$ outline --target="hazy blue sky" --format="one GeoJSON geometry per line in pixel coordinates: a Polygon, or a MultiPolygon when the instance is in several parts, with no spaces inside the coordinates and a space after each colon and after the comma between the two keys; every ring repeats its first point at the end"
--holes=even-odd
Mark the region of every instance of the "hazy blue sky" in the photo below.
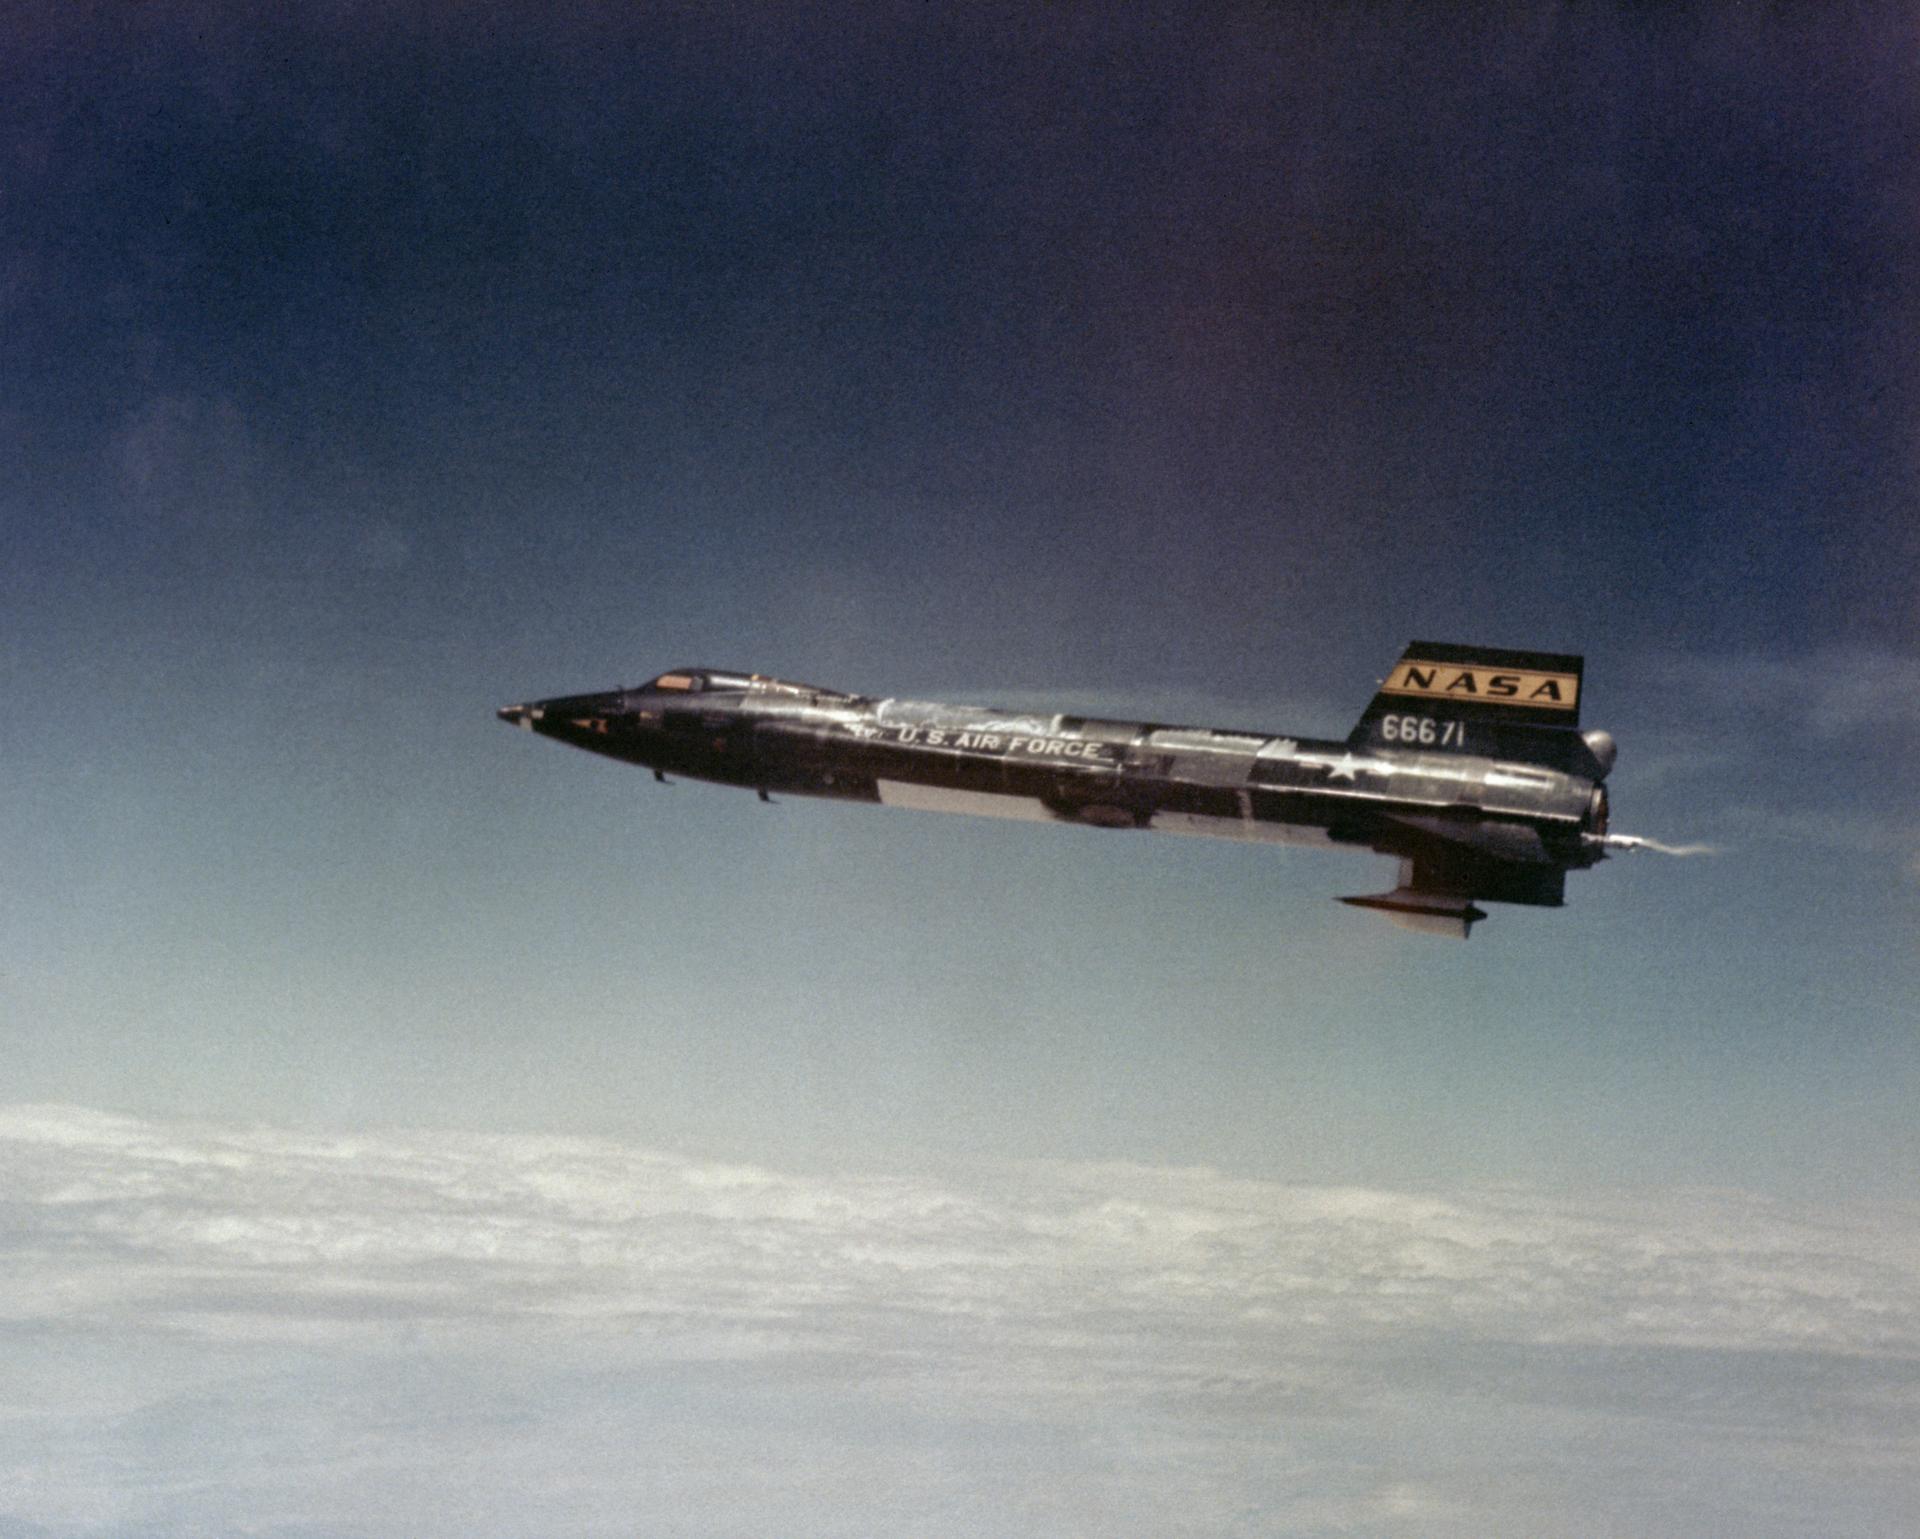
{"type": "MultiPolygon", "coordinates": [[[[1527,1193],[1665,1224],[1686,1191],[1833,1213],[1839,1253],[1899,1237],[1890,1316],[1916,1303],[1920,1066],[1920,40],[1901,6],[1796,12],[1222,6],[638,6],[302,5],[290,15],[159,0],[138,7],[26,4],[0,23],[0,734],[0,1104],[61,1103],[10,1148],[102,1113],[407,1141],[414,1132],[574,1137],[822,1180],[1010,1160],[1049,1192],[1058,1160],[1208,1170],[1276,1192],[1527,1193]],[[1563,913],[1500,909],[1466,946],[1409,936],[1330,901],[1386,885],[1387,862],[754,799],[650,778],[500,728],[493,706],[708,662],[855,689],[1341,735],[1410,636],[1585,653],[1588,721],[1617,733],[1616,828],[1724,847],[1712,860],[1621,859],[1573,879],[1563,913]]],[[[133,1498],[102,1516],[56,1499],[0,1514],[56,1532],[170,1532],[133,1498]]],[[[1503,1485],[1459,1498],[1462,1531],[1539,1532],[1503,1485]]],[[[1437,1531],[1377,1510],[1315,1485],[1326,1531],[1437,1531]]],[[[1908,1371],[1898,1438],[1863,1459],[1920,1502],[1908,1371]]],[[[1249,1428],[1172,1417],[1217,1462],[1271,1454],[1249,1428]]],[[[13,1235],[21,1265],[62,1244],[56,1180],[13,1235]]],[[[808,1490],[800,1532],[906,1531],[808,1490]]],[[[1762,1355],[1776,1345],[1756,1314],[1719,1345],[1762,1355]]],[[[135,1338],[101,1327],[94,1363],[132,1363],[135,1338]]],[[[1350,1457],[1385,1472],[1393,1442],[1375,1427],[1350,1457]]],[[[924,1395],[967,1370],[925,1346],[924,1395]]],[[[164,1461],[119,1422],[107,1452],[164,1461]]],[[[1519,1310],[1486,1339],[1540,1345],[1519,1310]]],[[[1798,1240],[1766,1286],[1801,1288],[1798,1240]]],[[[1010,1507],[993,1532],[1059,1531],[1010,1507]]],[[[1911,1362],[1910,1321],[1872,1371],[1911,1362]]],[[[748,1509],[687,1532],[757,1531],[748,1509]]],[[[1194,1532],[1265,1532],[1242,1512],[1194,1532]]],[[[1638,1323],[1608,1345],[1658,1347],[1638,1323]]]]}

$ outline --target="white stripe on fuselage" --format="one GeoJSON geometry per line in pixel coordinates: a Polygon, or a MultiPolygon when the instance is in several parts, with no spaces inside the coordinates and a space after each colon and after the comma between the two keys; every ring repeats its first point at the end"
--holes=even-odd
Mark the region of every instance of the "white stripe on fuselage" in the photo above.
{"type": "Polygon", "coordinates": [[[916,784],[882,779],[875,782],[881,804],[914,810],[956,813],[1029,821],[1060,821],[1039,799],[916,784]]]}
{"type": "Polygon", "coordinates": [[[1148,826],[1156,832],[1188,836],[1211,837],[1253,842],[1313,847],[1335,847],[1325,831],[1314,826],[1244,818],[1231,818],[1162,811],[1152,814],[1148,826]]]}
{"type": "MultiPolygon", "coordinates": [[[[964,814],[1026,821],[1069,822],[1081,821],[1051,811],[1039,799],[883,780],[875,782],[881,804],[913,810],[964,814]]],[[[1148,826],[1154,831],[1177,835],[1221,838],[1253,842],[1318,847],[1332,846],[1327,833],[1317,827],[1258,820],[1163,811],[1152,814],[1148,826]]]]}

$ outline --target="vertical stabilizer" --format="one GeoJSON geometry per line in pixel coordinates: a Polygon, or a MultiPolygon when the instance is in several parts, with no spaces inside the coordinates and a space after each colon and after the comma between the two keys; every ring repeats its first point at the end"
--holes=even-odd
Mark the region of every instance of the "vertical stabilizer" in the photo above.
{"type": "Polygon", "coordinates": [[[1348,739],[1352,746],[1460,753],[1540,764],[1575,773],[1591,773],[1591,755],[1579,734],[1583,665],[1582,656],[1419,641],[1411,642],[1385,679],[1348,739]]]}

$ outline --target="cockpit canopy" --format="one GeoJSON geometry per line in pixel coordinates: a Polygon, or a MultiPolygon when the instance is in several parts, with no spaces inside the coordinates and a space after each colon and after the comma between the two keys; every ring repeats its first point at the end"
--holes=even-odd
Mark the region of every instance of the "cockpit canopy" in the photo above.
{"type": "Polygon", "coordinates": [[[707,675],[701,670],[679,669],[660,675],[641,687],[649,691],[680,692],[698,692],[705,689],[707,675]]]}
{"type": "Polygon", "coordinates": [[[703,693],[722,692],[804,699],[844,700],[854,698],[844,693],[805,684],[775,679],[768,676],[711,669],[676,669],[658,676],[641,688],[668,693],[703,693]]]}

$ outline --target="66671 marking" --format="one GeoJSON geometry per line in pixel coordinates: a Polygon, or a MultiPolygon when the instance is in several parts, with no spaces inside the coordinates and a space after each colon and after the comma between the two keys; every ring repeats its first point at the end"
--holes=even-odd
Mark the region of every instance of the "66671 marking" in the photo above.
{"type": "Polygon", "coordinates": [[[1465,745],[1464,724],[1456,720],[1442,720],[1427,716],[1409,714],[1405,715],[1386,715],[1381,719],[1380,732],[1383,741],[1415,745],[1459,748],[1465,745]]]}

